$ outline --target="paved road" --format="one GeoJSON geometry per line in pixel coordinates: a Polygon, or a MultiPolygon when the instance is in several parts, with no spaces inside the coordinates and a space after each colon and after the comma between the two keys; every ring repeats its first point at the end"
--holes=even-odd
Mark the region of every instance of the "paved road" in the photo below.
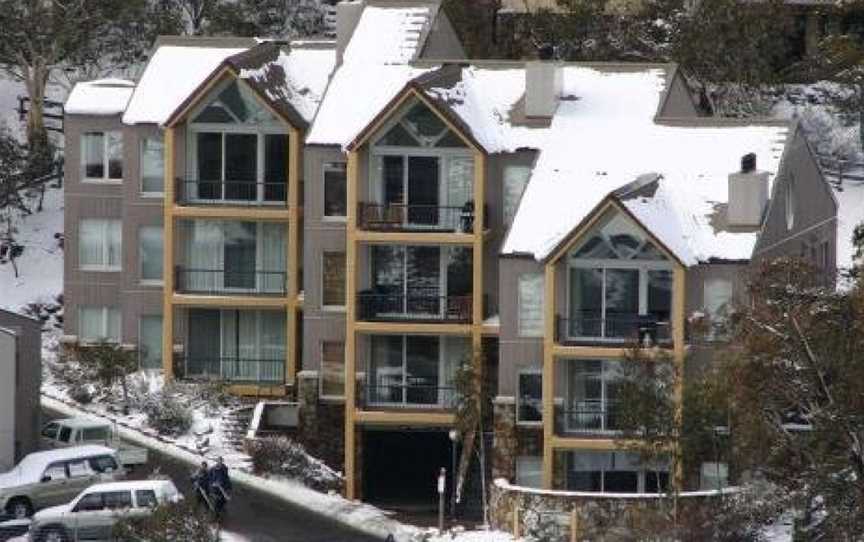
{"type": "MultiPolygon", "coordinates": [[[[251,542],[380,542],[380,539],[363,534],[347,528],[341,524],[294,506],[278,502],[263,494],[236,486],[223,526],[226,531],[238,535],[251,542]]],[[[191,467],[170,457],[150,450],[148,466],[137,469],[130,475],[131,480],[145,478],[158,468],[159,472],[173,479],[178,488],[190,499],[193,494],[190,479],[191,467]]],[[[53,418],[50,412],[44,412],[43,420],[53,418]]]]}

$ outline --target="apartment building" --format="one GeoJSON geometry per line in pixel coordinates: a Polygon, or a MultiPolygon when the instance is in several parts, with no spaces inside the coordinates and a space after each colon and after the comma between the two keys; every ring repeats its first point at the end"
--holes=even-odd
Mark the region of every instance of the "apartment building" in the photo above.
{"type": "Polygon", "coordinates": [[[606,492],[646,492],[669,482],[662,468],[649,472],[615,440],[615,380],[634,340],[666,352],[689,374],[710,363],[729,307],[744,296],[744,274],[753,257],[807,253],[830,272],[837,256],[837,205],[795,123],[701,118],[676,65],[469,61],[438,2],[371,0],[338,4],[335,42],[256,43],[240,40],[161,40],[138,82],[98,81],[77,86],[67,105],[68,131],[66,329],[69,340],[111,339],[139,345],[143,367],[159,368],[173,378],[224,380],[242,394],[288,396],[300,404],[300,435],[312,452],[345,469],[347,496],[385,502],[427,500],[439,467],[452,472],[462,436],[455,433],[455,375],[465,363],[476,363],[493,393],[492,473],[528,485],[606,492]],[[701,313],[717,332],[698,344],[687,333],[687,321],[701,313]]]}
{"type": "Polygon", "coordinates": [[[41,326],[39,321],[15,313],[0,310],[0,381],[2,388],[0,392],[0,461],[0,468],[4,471],[10,470],[20,459],[39,448],[40,415],[39,396],[41,384],[41,326]]]}

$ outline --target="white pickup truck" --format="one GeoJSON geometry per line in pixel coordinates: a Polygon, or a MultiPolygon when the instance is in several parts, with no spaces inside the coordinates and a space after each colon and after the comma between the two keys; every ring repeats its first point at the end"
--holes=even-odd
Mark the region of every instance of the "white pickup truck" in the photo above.
{"type": "Polygon", "coordinates": [[[118,458],[124,467],[133,468],[138,465],[146,464],[148,460],[148,453],[147,449],[130,445],[120,440],[110,423],[100,420],[83,417],[54,420],[46,424],[41,431],[41,443],[43,449],[51,449],[85,445],[91,444],[107,446],[116,450],[118,458]]]}

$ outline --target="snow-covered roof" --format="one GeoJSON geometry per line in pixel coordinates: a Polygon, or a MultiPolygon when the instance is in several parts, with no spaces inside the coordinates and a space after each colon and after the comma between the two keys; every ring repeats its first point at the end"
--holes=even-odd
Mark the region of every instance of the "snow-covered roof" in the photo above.
{"type": "Polygon", "coordinates": [[[287,51],[274,44],[263,44],[251,49],[247,53],[261,50],[261,54],[247,62],[242,53],[226,60],[238,68],[240,78],[246,80],[273,104],[299,115],[305,125],[311,122],[322,99],[336,61],[336,51],[332,43],[326,44],[321,43],[304,45],[292,42],[287,51]]]}
{"type": "Polygon", "coordinates": [[[134,83],[128,80],[108,78],[85,82],[76,83],[65,104],[65,113],[70,114],[108,116],[122,114],[125,110],[135,87],[134,83]]]}
{"type": "Polygon", "coordinates": [[[394,2],[378,5],[372,4],[365,6],[343,56],[343,62],[347,64],[404,64],[416,59],[422,48],[423,42],[431,24],[438,12],[438,2],[394,2]]]}
{"type": "Polygon", "coordinates": [[[163,124],[169,117],[213,72],[219,65],[229,57],[245,51],[245,48],[209,46],[189,46],[163,45],[155,51],[141,77],[129,103],[122,121],[127,124],[151,123],[163,124]]]}
{"type": "Polygon", "coordinates": [[[848,270],[854,265],[856,249],[853,242],[853,235],[855,227],[864,222],[864,183],[846,182],[839,188],[835,186],[834,193],[838,205],[837,214],[837,236],[836,265],[839,270],[848,270]]]}
{"type": "Polygon", "coordinates": [[[21,483],[31,483],[38,480],[48,465],[55,462],[79,458],[84,458],[102,455],[114,455],[116,451],[108,447],[93,445],[86,445],[32,453],[23,458],[14,469],[2,475],[4,479],[0,481],[0,487],[8,487],[8,484],[21,483]]]}

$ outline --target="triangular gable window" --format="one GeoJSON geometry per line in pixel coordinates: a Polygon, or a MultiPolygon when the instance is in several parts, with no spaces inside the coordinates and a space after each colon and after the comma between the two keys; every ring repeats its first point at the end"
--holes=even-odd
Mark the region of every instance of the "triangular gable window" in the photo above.
{"type": "Polygon", "coordinates": [[[231,82],[222,88],[215,97],[208,97],[207,104],[193,120],[194,123],[217,123],[240,124],[277,123],[278,119],[263,106],[258,98],[246,87],[238,84],[236,80],[231,82]]]}
{"type": "Polygon", "coordinates": [[[599,222],[586,237],[585,241],[578,245],[571,255],[573,259],[625,260],[648,260],[661,261],[667,259],[643,231],[622,215],[617,213],[610,213],[599,222]]]}
{"type": "Polygon", "coordinates": [[[416,147],[464,148],[465,144],[456,134],[451,131],[438,115],[422,103],[415,101],[402,110],[401,116],[384,135],[377,140],[376,146],[416,147]]]}

